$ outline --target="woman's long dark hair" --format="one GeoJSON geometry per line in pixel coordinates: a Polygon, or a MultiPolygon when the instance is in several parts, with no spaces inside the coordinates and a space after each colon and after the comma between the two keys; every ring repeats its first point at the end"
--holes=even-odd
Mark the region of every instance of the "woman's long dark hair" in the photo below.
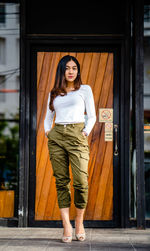
{"type": "Polygon", "coordinates": [[[76,78],[74,82],[74,86],[75,90],[78,90],[80,87],[82,83],[80,73],[80,65],[78,61],[75,57],[69,55],[65,55],[67,56],[62,57],[58,64],[56,72],[56,75],[53,89],[51,91],[51,97],[49,105],[49,107],[51,111],[55,111],[54,110],[53,102],[55,98],[59,95],[67,95],[66,86],[67,88],[67,82],[65,78],[66,65],[70,60],[74,61],[77,66],[78,73],[76,78]]]}

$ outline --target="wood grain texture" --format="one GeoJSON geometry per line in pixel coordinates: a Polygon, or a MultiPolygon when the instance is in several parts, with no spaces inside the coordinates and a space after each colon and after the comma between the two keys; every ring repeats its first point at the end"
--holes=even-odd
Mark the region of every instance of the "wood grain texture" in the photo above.
{"type": "MultiPolygon", "coordinates": [[[[81,53],[71,52],[73,53],[65,52],[64,53],[58,52],[38,52],[37,55],[37,134],[36,157],[36,190],[35,213],[35,220],[61,220],[57,200],[55,184],[55,180],[53,176],[51,164],[49,158],[47,144],[47,139],[44,133],[44,120],[46,111],[48,95],[54,84],[54,81],[57,65],[60,59],[65,55],[69,54],[77,57],[81,67],[81,72],[82,82],[91,86],[93,92],[97,117],[97,121],[89,137],[90,154],[89,169],[89,199],[85,214],[85,220],[111,220],[113,213],[113,142],[104,142],[104,123],[99,123],[99,108],[113,108],[113,53],[81,53]]],[[[71,176],[71,191],[72,201],[70,211],[71,220],[75,218],[75,209],[73,201],[74,193],[73,188],[72,173],[71,176]]]]}
{"type": "Polygon", "coordinates": [[[3,190],[5,191],[0,191],[0,218],[10,218],[14,217],[14,191],[12,190],[3,190]]]}

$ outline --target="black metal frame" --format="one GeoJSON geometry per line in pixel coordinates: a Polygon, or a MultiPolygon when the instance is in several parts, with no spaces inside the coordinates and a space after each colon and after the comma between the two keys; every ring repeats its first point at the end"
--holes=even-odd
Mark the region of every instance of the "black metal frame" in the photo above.
{"type": "MultiPolygon", "coordinates": [[[[26,160],[26,171],[29,175],[25,176],[30,178],[25,182],[29,183],[29,191],[32,191],[28,197],[28,191],[26,194],[26,201],[29,200],[29,210],[27,209],[29,222],[29,226],[33,226],[56,227],[61,226],[61,221],[34,221],[35,191],[36,183],[35,185],[36,169],[35,171],[36,163],[36,63],[36,55],[38,51],[72,51],[89,52],[93,51],[102,52],[114,52],[114,73],[114,83],[116,83],[116,87],[114,90],[114,94],[117,98],[117,96],[120,90],[121,72],[118,74],[118,70],[121,64],[121,51],[122,43],[121,39],[117,44],[116,41],[112,44],[112,41],[105,40],[101,38],[95,37],[85,37],[80,36],[75,39],[71,37],[67,36],[68,37],[56,39],[56,37],[51,37],[51,40],[46,40],[32,39],[28,41],[28,49],[26,54],[28,58],[27,68],[27,72],[26,87],[28,91],[28,95],[33,98],[28,99],[29,110],[28,119],[29,117],[30,124],[27,125],[28,129],[27,130],[29,134],[26,138],[28,141],[27,149],[31,149],[30,152],[30,157],[27,153],[26,160]],[[32,135],[32,137],[29,136],[32,135]]],[[[124,169],[123,165],[120,171],[116,169],[120,167],[119,159],[115,157],[114,162],[114,203],[115,207],[114,216],[114,221],[86,221],[84,226],[99,227],[119,227],[121,222],[120,218],[122,213],[119,214],[120,197],[118,192],[119,184],[120,180],[116,178],[120,172],[119,176],[124,169]]],[[[114,115],[114,124],[120,124],[119,117],[121,118],[121,114],[119,114],[119,101],[116,97],[114,110],[117,112],[114,115]]],[[[120,138],[119,149],[122,144],[122,138],[120,138]]],[[[122,90],[122,96],[124,93],[122,90]]]]}
{"type": "Polygon", "coordinates": [[[137,0],[139,1],[134,2],[133,9],[133,55],[134,59],[133,66],[133,88],[134,98],[133,111],[135,119],[135,125],[134,123],[135,133],[136,156],[136,199],[137,203],[136,207],[137,227],[138,228],[144,229],[146,225],[145,218],[145,182],[144,151],[144,107],[143,100],[144,92],[143,88],[144,80],[144,71],[143,67],[144,61],[143,40],[144,36],[143,31],[144,21],[143,16],[144,18],[144,1],[137,0]]]}

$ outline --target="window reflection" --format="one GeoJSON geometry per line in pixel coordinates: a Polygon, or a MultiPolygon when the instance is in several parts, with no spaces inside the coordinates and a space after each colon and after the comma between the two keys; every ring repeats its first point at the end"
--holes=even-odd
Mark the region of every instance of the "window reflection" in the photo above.
{"type": "Polygon", "coordinates": [[[144,155],[145,175],[145,193],[146,211],[146,218],[150,218],[150,5],[145,5],[144,8],[144,155]]]}
{"type": "Polygon", "coordinates": [[[7,120],[1,120],[0,123],[0,143],[1,147],[0,164],[0,189],[16,189],[17,183],[16,184],[17,178],[16,180],[17,175],[18,161],[18,140],[19,136],[18,133],[19,129],[18,127],[18,123],[12,121],[8,122],[7,120]]]}
{"type": "Polygon", "coordinates": [[[7,218],[17,216],[18,189],[18,165],[19,143],[19,66],[19,50],[20,52],[19,43],[19,14],[18,12],[19,8],[19,4],[15,3],[0,3],[0,203],[1,201],[0,210],[0,217],[7,218]]]}
{"type": "MultiPolygon", "coordinates": [[[[130,86],[131,84],[130,91],[130,160],[129,179],[129,201],[130,215],[129,213],[130,218],[132,218],[136,219],[136,151],[135,132],[135,114],[134,110],[135,105],[134,94],[134,86],[132,72],[133,70],[131,66],[130,73],[130,86]]],[[[131,11],[131,37],[133,40],[133,8],[131,11]]],[[[131,47],[131,65],[132,67],[133,58],[132,60],[133,55],[132,50],[133,52],[133,47],[131,47]]],[[[131,46],[133,46],[133,43],[131,43],[131,46]]]]}

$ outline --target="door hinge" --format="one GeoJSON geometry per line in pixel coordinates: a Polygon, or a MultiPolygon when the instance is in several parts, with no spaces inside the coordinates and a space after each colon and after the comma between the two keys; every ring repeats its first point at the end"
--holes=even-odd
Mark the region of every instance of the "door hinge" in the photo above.
{"type": "Polygon", "coordinates": [[[24,213],[23,208],[22,209],[18,209],[18,216],[23,216],[24,213]]]}
{"type": "Polygon", "coordinates": [[[117,156],[119,155],[118,148],[118,125],[116,124],[114,125],[115,133],[115,148],[114,155],[117,156]]]}

